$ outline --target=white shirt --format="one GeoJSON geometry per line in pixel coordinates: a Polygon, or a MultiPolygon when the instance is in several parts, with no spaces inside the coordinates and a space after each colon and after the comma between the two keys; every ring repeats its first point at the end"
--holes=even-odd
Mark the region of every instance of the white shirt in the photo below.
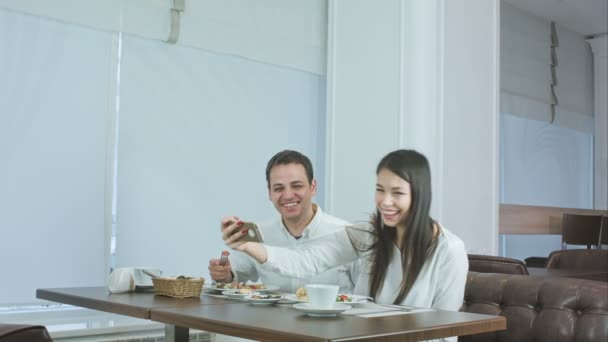
{"type": "MultiPolygon", "coordinates": [[[[445,310],[458,311],[462,304],[468,269],[468,258],[462,240],[444,228],[441,229],[435,252],[424,264],[416,280],[408,294],[400,304],[404,305],[445,310]]],[[[286,275],[298,277],[305,277],[338,265],[348,263],[361,258],[360,270],[356,281],[355,294],[369,296],[369,282],[371,263],[368,256],[359,254],[352,245],[345,229],[327,236],[311,241],[296,250],[266,246],[268,255],[266,263],[261,268],[269,272],[278,272],[286,275]]],[[[401,262],[401,254],[398,248],[394,245],[394,251],[384,283],[375,299],[376,303],[383,304],[392,304],[397,296],[403,276],[403,270],[401,262]]],[[[365,232],[359,232],[355,237],[358,241],[368,241],[372,235],[365,232]],[[362,236],[369,236],[366,240],[362,236]]]]}
{"type": "MultiPolygon", "coordinates": [[[[340,293],[353,293],[354,284],[353,280],[358,275],[356,264],[341,263],[328,268],[319,274],[310,274],[305,276],[297,275],[292,276],[281,274],[260,265],[247,255],[240,252],[235,251],[229,256],[234,276],[234,281],[260,281],[265,284],[280,286],[281,292],[295,293],[298,288],[308,284],[334,284],[340,286],[340,293]]],[[[266,246],[276,246],[291,249],[308,242],[335,232],[343,231],[349,223],[333,216],[324,213],[318,205],[317,210],[312,220],[304,230],[302,235],[298,240],[290,234],[284,225],[280,217],[270,222],[258,223],[266,246]]]]}

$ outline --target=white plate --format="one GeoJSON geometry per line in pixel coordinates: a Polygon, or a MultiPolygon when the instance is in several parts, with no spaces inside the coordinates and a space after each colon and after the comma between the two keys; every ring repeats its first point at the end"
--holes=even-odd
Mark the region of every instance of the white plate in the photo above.
{"type": "MultiPolygon", "coordinates": [[[[348,295],[351,300],[352,301],[344,302],[337,302],[335,303],[347,304],[349,305],[354,304],[358,304],[365,303],[369,301],[369,297],[357,295],[348,295]]],[[[302,303],[307,303],[307,301],[303,301],[299,299],[298,298],[295,294],[290,294],[285,296],[285,299],[291,301],[302,303]]]]}
{"type": "Polygon", "coordinates": [[[255,295],[248,295],[243,298],[253,304],[272,304],[276,303],[282,299],[283,299],[283,296],[277,295],[267,295],[258,293],[257,296],[261,296],[263,297],[267,296],[273,298],[254,298],[255,295]]]}
{"type": "Polygon", "coordinates": [[[346,310],[351,309],[351,306],[345,304],[337,303],[331,308],[316,308],[312,307],[310,303],[299,303],[293,305],[293,308],[300,311],[305,312],[307,315],[317,317],[328,317],[335,316],[340,313],[346,310]]]}
{"type": "Polygon", "coordinates": [[[252,293],[245,294],[241,293],[237,290],[225,290],[221,292],[222,294],[229,298],[238,299],[242,299],[247,296],[251,295],[252,293]]]}
{"type": "MultiPolygon", "coordinates": [[[[214,284],[203,284],[203,289],[216,291],[219,292],[227,291],[232,290],[239,290],[237,289],[233,289],[219,288],[214,284]]],[[[265,285],[265,289],[254,289],[251,291],[256,292],[262,292],[275,291],[279,289],[281,287],[274,285],[265,285]]]]}

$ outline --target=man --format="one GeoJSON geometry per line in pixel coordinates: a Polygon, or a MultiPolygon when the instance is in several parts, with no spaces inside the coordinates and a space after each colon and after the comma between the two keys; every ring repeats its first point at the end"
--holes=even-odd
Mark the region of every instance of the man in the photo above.
{"type": "MultiPolygon", "coordinates": [[[[266,177],[268,188],[269,198],[281,216],[269,222],[258,223],[266,244],[284,247],[293,247],[337,230],[344,229],[348,222],[324,213],[318,205],[312,202],[312,198],[316,193],[317,184],[314,178],[312,165],[309,159],[297,151],[286,150],[278,153],[269,160],[266,169],[266,177]]],[[[209,270],[212,279],[219,282],[242,281],[260,281],[264,284],[279,285],[282,292],[295,293],[298,288],[310,283],[331,284],[340,285],[340,293],[352,293],[355,268],[354,264],[337,267],[311,278],[289,278],[264,269],[248,256],[238,252],[233,252],[225,265],[220,265],[219,259],[211,259],[209,263],[209,270]]],[[[236,216],[231,219],[241,222],[236,216]]]]}

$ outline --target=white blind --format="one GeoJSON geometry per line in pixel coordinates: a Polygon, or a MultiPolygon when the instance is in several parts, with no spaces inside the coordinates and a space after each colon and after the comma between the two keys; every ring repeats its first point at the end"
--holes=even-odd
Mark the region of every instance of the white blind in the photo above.
{"type": "Polygon", "coordinates": [[[579,131],[507,114],[501,114],[501,158],[500,199],[501,203],[579,208],[592,208],[593,188],[592,170],[593,166],[593,136],[579,131]]]}
{"type": "Polygon", "coordinates": [[[225,247],[220,237],[219,221],[223,215],[239,215],[242,219],[260,220],[276,214],[268,199],[265,177],[265,163],[275,153],[284,149],[296,149],[308,155],[318,170],[322,170],[324,141],[323,94],[323,79],[317,75],[235,57],[125,35],[122,47],[118,155],[116,267],[151,266],[160,268],[168,275],[207,275],[208,259],[219,256],[225,247]]]}
{"type": "MultiPolygon", "coordinates": [[[[551,99],[550,84],[551,76],[551,36],[550,21],[518,9],[502,1],[501,6],[501,112],[541,121],[551,121],[551,99]]],[[[555,124],[589,133],[593,133],[593,92],[592,57],[590,49],[583,36],[562,27],[556,23],[559,45],[556,49],[557,61],[556,74],[558,82],[555,91],[558,103],[556,109],[555,124]]]]}
{"type": "Polygon", "coordinates": [[[0,9],[0,125],[0,257],[2,267],[0,305],[35,302],[35,288],[95,285],[103,285],[106,273],[106,250],[110,247],[104,244],[104,197],[106,128],[109,106],[111,34],[59,23],[0,9]]]}

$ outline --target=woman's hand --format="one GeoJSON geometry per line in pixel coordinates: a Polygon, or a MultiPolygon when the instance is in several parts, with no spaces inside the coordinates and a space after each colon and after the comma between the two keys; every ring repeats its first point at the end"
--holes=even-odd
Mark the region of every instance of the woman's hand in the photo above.
{"type": "Polygon", "coordinates": [[[244,224],[238,217],[232,216],[224,217],[221,222],[222,238],[227,246],[235,250],[244,252],[252,257],[261,264],[267,261],[267,254],[266,249],[262,243],[242,241],[241,238],[248,231],[239,231],[239,228],[244,224]]]}
{"type": "Polygon", "coordinates": [[[222,238],[227,246],[235,250],[244,251],[244,247],[242,246],[247,243],[244,241],[239,241],[239,240],[245,232],[239,231],[239,229],[243,223],[238,217],[232,216],[222,218],[221,224],[222,238]]]}

